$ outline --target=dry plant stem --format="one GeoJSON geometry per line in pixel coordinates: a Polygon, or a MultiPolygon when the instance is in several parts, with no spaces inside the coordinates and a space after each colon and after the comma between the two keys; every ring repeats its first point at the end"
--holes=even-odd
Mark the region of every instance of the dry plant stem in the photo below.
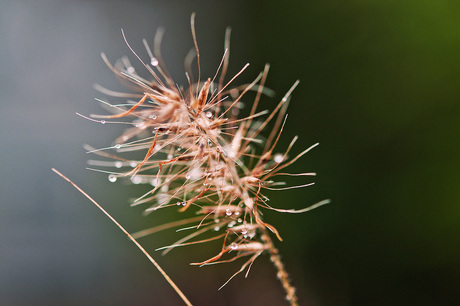
{"type": "MultiPolygon", "coordinates": [[[[290,304],[292,306],[298,306],[298,299],[296,293],[296,289],[291,283],[287,272],[282,261],[278,251],[274,245],[267,228],[271,229],[268,225],[267,227],[261,227],[261,239],[264,243],[270,255],[270,259],[275,267],[277,271],[277,277],[280,281],[282,285],[286,295],[286,299],[290,304]]],[[[260,214],[257,210],[257,207],[253,209],[256,220],[261,220],[260,214]]],[[[230,166],[231,164],[232,172],[236,172],[236,168],[234,163],[227,162],[230,166]]],[[[280,241],[282,240],[275,228],[275,232],[274,232],[280,241]]],[[[254,205],[258,204],[254,201],[254,205]]],[[[262,221],[259,222],[263,223],[262,221]]],[[[236,177],[238,179],[240,178],[236,177]]]]}
{"type": "Polygon", "coordinates": [[[268,251],[270,255],[270,259],[275,267],[277,271],[277,276],[280,281],[281,282],[286,294],[286,299],[290,304],[292,306],[298,306],[298,299],[296,293],[296,289],[290,282],[288,274],[285,269],[284,265],[281,260],[278,250],[275,247],[266,229],[263,229],[261,236],[261,238],[265,243],[267,245],[268,251]]]}
{"type": "Polygon", "coordinates": [[[170,278],[166,273],[159,265],[149,254],[118,222],[103,208],[92,198],[71,180],[57,170],[53,168],[51,169],[68,182],[81,193],[87,198],[96,206],[114,223],[120,228],[120,230],[124,232],[128,237],[144,254],[159,271],[163,276],[166,280],[186,304],[191,306],[192,304],[174,282],[170,278]]]}
{"type": "MultiPolygon", "coordinates": [[[[257,204],[256,202],[259,191],[253,201],[254,206],[253,211],[255,218],[257,222],[265,225],[265,227],[261,227],[261,239],[264,243],[266,248],[270,255],[270,259],[275,267],[277,271],[277,277],[280,281],[282,285],[286,295],[286,299],[290,304],[292,306],[298,306],[298,299],[296,293],[296,289],[290,282],[288,274],[285,268],[278,251],[274,245],[272,240],[268,232],[267,228],[273,231],[274,229],[274,232],[280,241],[282,240],[277,231],[269,225],[262,222],[260,214],[257,210],[257,204]]],[[[224,159],[231,170],[232,174],[237,172],[235,164],[229,160],[224,157],[224,159]]],[[[240,180],[240,176],[235,175],[234,179],[241,186],[243,185],[240,180]]],[[[242,190],[245,188],[241,187],[242,190]]]]}

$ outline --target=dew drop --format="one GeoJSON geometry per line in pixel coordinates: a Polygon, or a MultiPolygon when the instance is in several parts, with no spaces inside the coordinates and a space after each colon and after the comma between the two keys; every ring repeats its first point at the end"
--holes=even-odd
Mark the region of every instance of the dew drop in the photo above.
{"type": "Polygon", "coordinates": [[[101,124],[105,124],[107,122],[105,120],[101,120],[100,122],[101,124]]]}
{"type": "Polygon", "coordinates": [[[154,114],[153,114],[148,117],[151,119],[156,120],[157,118],[158,117],[154,114]]]}
{"type": "Polygon", "coordinates": [[[185,202],[182,202],[182,206],[186,206],[187,202],[183,201],[185,202]]]}
{"type": "Polygon", "coordinates": [[[209,111],[205,113],[205,114],[207,118],[211,118],[212,117],[212,113],[209,111]]]}
{"type": "Polygon", "coordinates": [[[115,167],[117,168],[121,168],[122,166],[122,162],[121,161],[117,161],[116,163],[115,161],[115,167]]]}
{"type": "Polygon", "coordinates": [[[135,72],[135,71],[134,67],[130,66],[132,67],[127,67],[127,72],[131,74],[135,72]]]}
{"type": "Polygon", "coordinates": [[[220,229],[219,225],[218,227],[217,225],[215,228],[214,226],[214,231],[219,231],[220,229]]]}
{"type": "Polygon", "coordinates": [[[131,179],[132,183],[134,184],[138,184],[142,183],[143,179],[142,181],[142,177],[138,176],[133,176],[131,179]]]}
{"type": "Polygon", "coordinates": [[[108,180],[111,182],[116,182],[117,181],[117,177],[113,174],[111,174],[108,176],[108,180]]]}
{"type": "Polygon", "coordinates": [[[233,243],[230,244],[230,249],[234,250],[238,248],[238,245],[237,244],[233,242],[233,243]]]}
{"type": "Polygon", "coordinates": [[[159,61],[154,57],[152,57],[151,60],[150,64],[153,66],[157,66],[159,63],[159,61]]]}
{"type": "Polygon", "coordinates": [[[185,176],[185,177],[188,181],[191,177],[191,174],[189,173],[188,172],[185,176]]]}
{"type": "Polygon", "coordinates": [[[234,213],[237,217],[240,213],[241,212],[236,211],[234,213]]]}
{"type": "Polygon", "coordinates": [[[229,209],[226,210],[226,215],[229,216],[233,215],[232,214],[232,211],[229,209]]]}
{"type": "Polygon", "coordinates": [[[161,182],[160,180],[155,178],[156,179],[152,179],[150,182],[150,183],[152,186],[156,186],[160,184],[161,182]]]}
{"type": "Polygon", "coordinates": [[[282,154],[276,154],[274,157],[274,161],[277,163],[279,163],[283,162],[284,158],[282,154]]]}
{"type": "Polygon", "coordinates": [[[168,154],[167,157],[167,159],[171,160],[172,158],[173,160],[173,155],[172,154],[168,154]]]}
{"type": "Polygon", "coordinates": [[[130,165],[133,169],[134,168],[138,165],[137,164],[136,162],[130,162],[129,166],[130,165]]]}
{"type": "Polygon", "coordinates": [[[238,223],[241,223],[243,221],[241,220],[243,219],[239,218],[237,219],[238,223]]]}
{"type": "Polygon", "coordinates": [[[246,235],[247,235],[247,228],[246,230],[245,228],[241,230],[241,234],[246,235]]]}
{"type": "Polygon", "coordinates": [[[166,185],[164,185],[159,189],[163,192],[167,192],[169,189],[170,188],[166,185]]]}
{"type": "Polygon", "coordinates": [[[237,222],[233,221],[229,223],[228,226],[230,228],[232,228],[236,223],[237,222]]]}
{"type": "Polygon", "coordinates": [[[119,144],[117,144],[114,146],[116,149],[120,149],[121,147],[121,145],[119,144]]]}
{"type": "Polygon", "coordinates": [[[178,206],[182,205],[181,204],[181,202],[179,201],[175,204],[178,206]]]}

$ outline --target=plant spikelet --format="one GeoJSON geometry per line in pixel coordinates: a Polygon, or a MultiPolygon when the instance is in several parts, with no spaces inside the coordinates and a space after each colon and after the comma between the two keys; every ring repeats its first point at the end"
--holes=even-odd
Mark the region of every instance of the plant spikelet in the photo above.
{"type": "MultiPolygon", "coordinates": [[[[264,253],[268,253],[277,270],[277,274],[285,290],[287,300],[293,305],[297,305],[297,298],[271,237],[283,240],[275,226],[264,221],[260,209],[269,209],[282,212],[299,213],[327,203],[323,201],[310,207],[300,210],[274,208],[268,205],[264,190],[288,189],[308,186],[313,183],[287,187],[274,179],[283,175],[314,176],[314,173],[289,174],[282,171],[318,144],[312,146],[293,158],[289,158],[289,153],[297,138],[293,139],[289,147],[280,153],[274,151],[286,121],[286,111],[292,93],[298,82],[294,83],[272,112],[258,110],[260,96],[270,92],[265,86],[269,65],[249,84],[242,86],[232,86],[235,81],[248,65],[244,66],[239,73],[225,82],[229,56],[229,31],[227,31],[224,56],[215,76],[201,79],[199,65],[197,81],[193,81],[191,73],[186,74],[190,83],[185,87],[177,86],[163,63],[160,51],[160,37],[155,39],[156,44],[152,50],[144,39],[144,43],[150,58],[147,63],[143,62],[131,48],[125,38],[127,45],[149,73],[148,77],[139,76],[126,57],[113,64],[103,55],[103,59],[119,79],[131,89],[131,93],[118,93],[99,87],[102,92],[124,100],[123,104],[104,103],[113,114],[107,115],[93,115],[91,120],[103,123],[120,123],[128,126],[112,147],[103,149],[87,149],[105,159],[88,161],[99,170],[109,174],[109,180],[129,179],[136,184],[150,184],[150,190],[135,200],[132,205],[145,205],[145,212],[149,213],[170,207],[178,207],[177,221],[133,234],[136,239],[160,230],[186,225],[195,231],[161,250],[166,253],[177,247],[218,240],[222,243],[221,249],[211,251],[212,257],[192,264],[202,266],[245,258],[243,265],[232,277],[250,268],[255,259],[264,253]],[[242,118],[238,117],[241,106],[251,90],[253,96],[249,113],[242,118]],[[192,209],[197,216],[184,218],[180,212],[192,209]],[[268,127],[272,127],[268,137],[261,137],[261,132],[268,127]],[[131,159],[131,154],[138,154],[138,159],[131,159]]],[[[200,61],[192,15],[192,29],[198,65],[200,61]]]]}

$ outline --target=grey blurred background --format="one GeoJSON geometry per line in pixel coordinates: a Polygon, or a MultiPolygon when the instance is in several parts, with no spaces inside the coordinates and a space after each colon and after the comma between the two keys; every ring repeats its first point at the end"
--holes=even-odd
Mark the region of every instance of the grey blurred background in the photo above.
{"type": "MultiPolygon", "coordinates": [[[[129,200],[146,189],[109,183],[106,176],[86,170],[87,155],[81,145],[85,143],[98,147],[108,146],[120,132],[119,126],[95,124],[74,114],[104,113],[94,98],[104,96],[92,88],[94,82],[113,89],[122,89],[99,57],[104,51],[112,62],[129,52],[120,33],[122,27],[134,48],[144,56],[141,38],[152,40],[157,26],[166,28],[162,49],[166,62],[177,82],[184,84],[183,59],[192,46],[189,22],[192,11],[197,13],[197,30],[204,75],[213,75],[223,52],[223,39],[226,26],[233,27],[229,74],[235,73],[247,62],[252,63],[240,82],[252,80],[267,62],[272,63],[267,85],[278,93],[275,99],[264,98],[266,107],[270,109],[298,78],[301,82],[293,95],[288,123],[279,147],[281,151],[295,134],[300,136],[301,144],[294,149],[295,153],[318,141],[321,145],[296,164],[294,171],[318,171],[315,187],[269,194],[273,205],[282,208],[301,208],[328,197],[334,203],[301,216],[266,212],[265,220],[278,228],[285,241],[277,244],[299,293],[301,305],[460,305],[460,258],[460,106],[459,102],[460,52],[460,2],[454,0],[422,1],[293,1],[288,3],[245,1],[16,1],[0,0],[0,24],[0,157],[0,305],[182,305],[181,301],[150,263],[107,218],[82,196],[50,170],[53,166],[74,180],[132,232],[169,221],[174,212],[141,217],[142,208],[129,208],[129,200]]],[[[216,290],[239,266],[190,267],[188,263],[214,255],[200,246],[177,250],[163,257],[152,250],[174,241],[174,233],[163,233],[141,240],[195,305],[283,305],[283,295],[266,256],[257,260],[247,280],[240,275],[220,291],[216,290]]]]}

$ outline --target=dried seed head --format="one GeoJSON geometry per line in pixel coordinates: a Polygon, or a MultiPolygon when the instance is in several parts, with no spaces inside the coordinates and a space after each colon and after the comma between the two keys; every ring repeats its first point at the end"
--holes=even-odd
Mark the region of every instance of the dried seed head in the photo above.
{"type": "MultiPolygon", "coordinates": [[[[151,203],[145,212],[151,212],[161,208],[180,206],[179,212],[197,206],[196,214],[200,216],[198,225],[196,218],[175,221],[170,224],[194,224],[195,233],[185,237],[166,249],[170,250],[178,246],[208,242],[217,239],[222,239],[223,248],[219,254],[199,264],[203,265],[217,262],[223,256],[233,256],[234,259],[245,256],[251,257],[235,275],[248,266],[263,252],[269,252],[271,260],[277,265],[279,275],[289,295],[293,292],[286,283],[284,268],[278,264],[279,258],[267,231],[273,232],[281,240],[275,227],[263,221],[258,208],[274,209],[266,203],[268,198],[263,195],[264,189],[274,189],[282,183],[273,181],[274,176],[286,175],[280,171],[294,162],[310,149],[303,152],[291,160],[287,160],[288,153],[296,139],[283,154],[272,154],[284,126],[288,101],[296,83],[267,117],[257,122],[266,112],[255,113],[260,97],[266,90],[264,86],[269,66],[248,86],[229,88],[234,80],[246,69],[247,65],[227,83],[224,83],[228,62],[229,35],[226,35],[226,49],[221,65],[219,83],[214,82],[215,77],[200,84],[200,69],[197,83],[184,90],[177,86],[167,71],[158,51],[152,52],[144,39],[144,43],[150,56],[150,65],[143,64],[150,73],[151,81],[140,77],[125,58],[113,66],[104,58],[110,69],[131,88],[135,89],[135,93],[114,95],[124,99],[135,99],[134,103],[128,101],[128,107],[112,105],[113,115],[92,117],[102,118],[101,123],[111,122],[115,119],[123,120],[122,124],[131,125],[116,141],[116,154],[110,154],[101,149],[92,152],[114,161],[91,161],[95,165],[112,165],[117,171],[110,172],[109,179],[113,183],[119,178],[129,176],[133,184],[149,184],[154,188],[137,199],[133,205],[151,203]],[[245,118],[235,119],[243,99],[250,90],[255,90],[257,94],[249,115],[245,118]],[[266,142],[259,140],[259,133],[274,120],[273,131],[266,142]],[[119,155],[130,154],[142,151],[143,158],[134,160],[119,155]],[[195,240],[198,235],[212,232],[213,238],[195,240]],[[130,164],[132,169],[123,169],[130,164]],[[208,216],[215,221],[207,221],[208,216]],[[262,150],[260,154],[253,153],[262,150]]],[[[198,64],[200,63],[196,34],[192,28],[198,64]]],[[[159,50],[159,45],[152,50],[159,50]]],[[[301,212],[291,210],[285,212],[301,212]]]]}

